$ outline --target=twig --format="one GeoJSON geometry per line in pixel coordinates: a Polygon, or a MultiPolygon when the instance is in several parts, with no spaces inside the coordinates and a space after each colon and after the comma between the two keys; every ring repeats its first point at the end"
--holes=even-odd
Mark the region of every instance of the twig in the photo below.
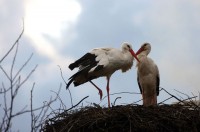
{"type": "Polygon", "coordinates": [[[29,78],[34,72],[36,69],[38,65],[36,65],[28,75],[20,84],[19,86],[21,87],[29,78]]]}
{"type": "Polygon", "coordinates": [[[31,59],[33,55],[33,52],[27,60],[18,71],[15,75],[13,79],[14,81],[16,78],[23,69],[28,63],[31,59]]]}
{"type": "MultiPolygon", "coordinates": [[[[63,102],[60,96],[58,95],[60,94],[54,91],[52,89],[51,92],[55,93],[60,101],[63,108],[64,109],[66,109],[66,106],[63,102]]],[[[62,82],[60,85],[60,89],[62,86],[62,82]]]]}
{"type": "Polygon", "coordinates": [[[115,106],[116,101],[119,99],[121,99],[121,97],[117,97],[114,101],[113,105],[115,106]]]}
{"type": "Polygon", "coordinates": [[[0,61],[0,63],[6,58],[13,49],[17,43],[18,43],[24,32],[24,20],[23,22],[23,26],[21,34],[19,36],[15,42],[5,55],[4,55],[0,61]]]}
{"type": "Polygon", "coordinates": [[[18,41],[16,47],[16,48],[13,59],[10,72],[10,77],[13,82],[13,70],[15,63],[18,51],[19,45],[18,41]]]}
{"type": "Polygon", "coordinates": [[[181,100],[175,96],[171,94],[166,90],[164,89],[165,88],[159,87],[171,96],[181,102],[183,101],[181,100]]]}
{"type": "MultiPolygon", "coordinates": [[[[60,70],[61,76],[66,85],[67,85],[67,83],[64,78],[63,76],[61,67],[58,65],[58,66],[60,70]]],[[[71,92],[68,88],[68,90],[70,95],[71,105],[72,106],[73,106],[73,102],[71,92]]]]}
{"type": "Polygon", "coordinates": [[[188,97],[189,99],[189,95],[186,94],[175,89],[173,90],[178,91],[176,92],[180,93],[188,97]]]}
{"type": "MultiPolygon", "coordinates": [[[[139,94],[141,93],[131,92],[120,92],[116,93],[109,94],[112,95],[125,94],[139,94]]],[[[100,102],[99,105],[107,96],[107,95],[104,97],[103,98],[100,102]]]]}
{"type": "Polygon", "coordinates": [[[0,64],[0,68],[8,79],[10,82],[11,79],[7,73],[1,65],[0,64]]]}
{"type": "Polygon", "coordinates": [[[34,119],[33,106],[33,92],[35,84],[34,82],[31,90],[31,99],[30,97],[31,103],[31,132],[33,132],[35,124],[34,119]]]}
{"type": "Polygon", "coordinates": [[[141,99],[139,100],[132,103],[135,104],[143,100],[144,99],[141,99]]]}
{"type": "Polygon", "coordinates": [[[172,98],[174,97],[170,97],[168,98],[163,101],[157,104],[159,105],[172,98]]]}
{"type": "Polygon", "coordinates": [[[79,105],[82,101],[89,97],[90,96],[87,96],[85,97],[78,102],[77,104],[66,110],[64,111],[66,112],[74,108],[79,105]]]}

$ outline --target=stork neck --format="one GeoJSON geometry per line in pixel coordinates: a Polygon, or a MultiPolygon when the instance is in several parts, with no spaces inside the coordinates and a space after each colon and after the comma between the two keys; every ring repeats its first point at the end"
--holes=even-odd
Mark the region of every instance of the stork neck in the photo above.
{"type": "Polygon", "coordinates": [[[143,57],[147,57],[148,53],[145,51],[142,52],[137,56],[138,58],[139,59],[143,57]]]}
{"type": "Polygon", "coordinates": [[[147,57],[146,53],[142,52],[138,55],[137,56],[140,62],[137,63],[137,66],[142,63],[147,59],[147,57]]]}

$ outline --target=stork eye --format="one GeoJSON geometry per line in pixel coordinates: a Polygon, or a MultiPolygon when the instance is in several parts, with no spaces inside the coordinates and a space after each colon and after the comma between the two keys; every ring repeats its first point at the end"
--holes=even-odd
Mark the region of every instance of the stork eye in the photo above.
{"type": "Polygon", "coordinates": [[[130,45],[128,45],[127,46],[130,50],[130,45]]]}
{"type": "Polygon", "coordinates": [[[144,46],[147,46],[147,44],[144,44],[144,46]]]}

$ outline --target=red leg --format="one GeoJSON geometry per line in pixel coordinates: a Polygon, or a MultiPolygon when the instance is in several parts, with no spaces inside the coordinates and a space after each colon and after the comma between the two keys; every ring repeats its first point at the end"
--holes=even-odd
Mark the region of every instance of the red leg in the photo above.
{"type": "Polygon", "coordinates": [[[98,92],[99,90],[100,99],[101,101],[103,94],[103,93],[101,89],[99,88],[90,80],[89,82],[96,88],[97,88],[98,92]]]}
{"type": "Polygon", "coordinates": [[[108,108],[110,108],[110,100],[109,89],[109,85],[110,77],[107,77],[107,88],[106,86],[107,91],[108,101],[108,108]]]}

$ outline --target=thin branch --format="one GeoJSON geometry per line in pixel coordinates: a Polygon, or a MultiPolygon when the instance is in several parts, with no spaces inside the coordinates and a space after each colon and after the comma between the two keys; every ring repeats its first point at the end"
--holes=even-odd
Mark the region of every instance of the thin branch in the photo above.
{"type": "Polygon", "coordinates": [[[139,100],[132,103],[135,104],[143,100],[144,99],[141,99],[139,100]]]}
{"type": "Polygon", "coordinates": [[[33,69],[24,80],[20,83],[19,87],[20,87],[26,82],[36,69],[38,65],[36,65],[33,69]]]}
{"type": "Polygon", "coordinates": [[[66,85],[67,85],[67,83],[64,78],[63,76],[61,67],[58,65],[58,66],[60,70],[61,76],[66,85]]]}
{"type": "Polygon", "coordinates": [[[82,101],[89,97],[90,96],[87,96],[85,97],[78,102],[77,104],[66,110],[64,111],[66,112],[74,108],[79,105],[82,101]]]}
{"type": "Polygon", "coordinates": [[[16,48],[13,59],[10,72],[10,77],[13,82],[13,70],[15,63],[18,51],[19,45],[18,41],[16,47],[16,48]]]}
{"type": "Polygon", "coordinates": [[[178,91],[176,92],[180,93],[188,97],[190,96],[186,94],[175,89],[173,90],[178,91]]]}
{"type": "MultiPolygon", "coordinates": [[[[21,76],[19,76],[17,80],[18,80],[16,84],[16,87],[14,91],[13,96],[17,96],[18,91],[19,91],[21,79],[21,76]]],[[[14,84],[13,86],[15,86],[14,84]]]]}
{"type": "MultiPolygon", "coordinates": [[[[60,94],[54,91],[52,89],[51,92],[55,93],[60,101],[63,108],[64,109],[66,109],[66,106],[63,102],[60,96],[58,95],[60,94]]],[[[60,89],[62,86],[62,82],[60,85],[60,89]]],[[[59,92],[60,92],[60,91],[59,90],[59,92]]]]}
{"type": "MultiPolygon", "coordinates": [[[[109,95],[111,96],[112,95],[125,94],[139,94],[141,93],[131,92],[119,92],[117,93],[113,93],[109,95]]],[[[99,105],[107,96],[107,95],[104,97],[103,98],[100,102],[99,105]]]]}
{"type": "MultiPolygon", "coordinates": [[[[66,85],[67,85],[67,83],[64,78],[63,76],[61,67],[58,65],[58,66],[60,70],[61,76],[66,85]]],[[[68,90],[70,95],[71,105],[72,106],[73,106],[73,102],[71,92],[68,88],[68,90]]]]}
{"type": "MultiPolygon", "coordinates": [[[[52,103],[56,100],[50,100],[48,103],[40,107],[36,108],[32,110],[33,112],[41,109],[44,107],[50,106],[48,105],[52,103]]],[[[21,111],[14,114],[13,115],[12,117],[15,117],[26,113],[30,113],[32,111],[30,110],[24,110],[22,113],[21,111]]]]}
{"type": "Polygon", "coordinates": [[[175,96],[170,93],[166,90],[164,89],[165,88],[159,87],[171,96],[181,102],[183,101],[181,100],[175,96]]]}
{"type": "Polygon", "coordinates": [[[31,132],[33,132],[34,124],[35,126],[34,119],[33,106],[33,92],[35,84],[34,82],[31,90],[31,99],[30,97],[31,103],[31,132]]]}
{"type": "Polygon", "coordinates": [[[13,49],[17,43],[18,43],[24,32],[24,20],[23,23],[22,31],[19,36],[15,42],[5,55],[4,55],[0,61],[0,63],[6,58],[13,49]]]}
{"type": "Polygon", "coordinates": [[[0,64],[0,68],[8,79],[10,82],[11,79],[7,73],[1,65],[0,64]]]}
{"type": "Polygon", "coordinates": [[[158,103],[158,105],[162,104],[166,101],[174,97],[172,97],[172,96],[168,98],[163,101],[158,103]]]}
{"type": "Polygon", "coordinates": [[[18,71],[14,77],[13,78],[14,81],[16,78],[23,69],[28,63],[31,59],[33,55],[33,52],[27,60],[18,71]]]}
{"type": "Polygon", "coordinates": [[[2,83],[2,87],[3,87],[0,92],[0,94],[2,94],[7,92],[11,89],[10,88],[6,89],[3,82],[2,83]],[[2,90],[3,88],[3,92],[2,90]]]}
{"type": "MultiPolygon", "coordinates": [[[[47,102],[46,100],[47,103],[40,107],[32,109],[32,110],[32,112],[40,110],[44,107],[47,107],[51,104],[57,100],[58,96],[57,95],[54,99],[50,98],[51,99],[47,102]]],[[[13,117],[27,113],[30,113],[31,111],[31,110],[25,110],[22,112],[18,112],[14,114],[13,113],[13,117]]],[[[59,90],[60,92],[60,89],[59,90]]]]}
{"type": "Polygon", "coordinates": [[[114,101],[113,105],[115,106],[116,101],[119,99],[121,99],[121,97],[117,97],[114,101]]]}

